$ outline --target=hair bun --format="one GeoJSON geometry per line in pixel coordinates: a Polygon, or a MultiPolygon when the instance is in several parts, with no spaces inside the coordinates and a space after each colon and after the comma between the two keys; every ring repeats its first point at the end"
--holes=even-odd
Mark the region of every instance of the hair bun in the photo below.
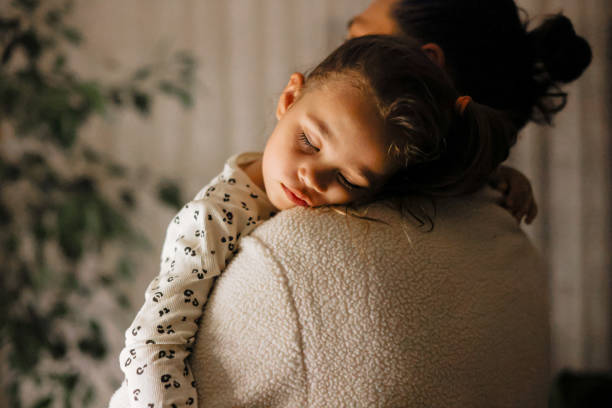
{"type": "Polygon", "coordinates": [[[535,63],[542,63],[551,80],[564,83],[571,82],[580,76],[591,62],[592,56],[591,48],[585,39],[577,35],[570,20],[561,13],[548,18],[539,26],[528,33],[528,37],[531,41],[535,63]]]}

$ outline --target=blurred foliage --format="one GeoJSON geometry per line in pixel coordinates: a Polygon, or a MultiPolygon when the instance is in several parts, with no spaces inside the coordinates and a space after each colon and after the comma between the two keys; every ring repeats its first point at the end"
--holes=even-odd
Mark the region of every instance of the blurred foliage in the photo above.
{"type": "MultiPolygon", "coordinates": [[[[71,68],[67,49],[80,46],[84,39],[78,30],[65,22],[73,7],[70,1],[12,0],[0,13],[0,311],[0,349],[11,373],[4,373],[5,395],[11,407],[88,407],[96,401],[96,390],[85,374],[71,363],[71,355],[98,361],[107,356],[107,340],[98,316],[88,314],[82,307],[95,291],[107,290],[121,307],[129,308],[129,302],[117,283],[133,276],[130,249],[142,247],[143,238],[128,220],[138,204],[133,191],[126,184],[110,193],[101,188],[102,181],[110,179],[128,179],[129,173],[126,169],[79,142],[79,134],[87,121],[112,109],[132,109],[144,116],[149,115],[156,97],[161,94],[172,96],[186,108],[193,104],[191,89],[196,63],[187,52],[178,53],[171,61],[172,71],[154,64],[140,68],[120,84],[109,84],[83,79],[71,68]],[[85,272],[84,261],[91,256],[104,257],[109,245],[122,249],[113,266],[88,276],[85,272]],[[23,385],[27,381],[41,386],[28,391],[25,399],[23,385]]],[[[172,205],[180,205],[180,194],[177,186],[164,180],[158,192],[159,198],[172,205]]]]}

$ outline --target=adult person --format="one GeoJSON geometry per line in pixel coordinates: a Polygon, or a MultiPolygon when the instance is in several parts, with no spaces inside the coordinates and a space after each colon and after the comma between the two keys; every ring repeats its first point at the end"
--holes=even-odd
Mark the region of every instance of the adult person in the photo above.
{"type": "MultiPolygon", "coordinates": [[[[192,361],[202,406],[498,406],[544,406],[548,383],[548,320],[546,274],[535,250],[510,216],[494,202],[498,199],[489,189],[473,195],[437,200],[433,231],[417,223],[418,217],[405,216],[385,203],[368,208],[367,216],[383,222],[369,222],[329,211],[292,210],[279,214],[243,239],[242,249],[218,281],[204,314],[192,361]]],[[[458,84],[464,84],[447,45],[424,38],[424,49],[446,67],[458,84]]],[[[392,11],[399,2],[373,1],[372,6],[389,5],[392,33],[398,33],[392,11]]],[[[483,16],[487,16],[487,3],[494,9],[509,2],[481,2],[483,16]]],[[[419,3],[452,4],[468,4],[468,0],[439,2],[428,0],[419,3]]],[[[525,111],[516,106],[516,120],[526,121],[525,111]]],[[[467,84],[461,90],[480,100],[467,84]]],[[[449,24],[459,31],[467,27],[449,24]]],[[[514,19],[515,10],[505,9],[514,19]]],[[[534,98],[529,112],[537,106],[534,98]]],[[[487,65],[476,67],[484,72],[487,65]]]]}
{"type": "MultiPolygon", "coordinates": [[[[540,407],[546,404],[549,379],[548,307],[546,271],[537,254],[517,225],[497,206],[490,190],[470,196],[437,201],[433,230],[428,232],[386,205],[370,208],[367,215],[386,222],[363,225],[334,212],[296,210],[283,213],[264,224],[243,242],[243,248],[218,283],[203,320],[194,359],[203,405],[217,406],[501,406],[540,407]]],[[[532,120],[547,123],[566,101],[557,86],[577,78],[591,61],[589,45],[576,35],[568,18],[558,15],[531,31],[526,31],[513,1],[437,0],[376,0],[349,24],[349,35],[382,34],[407,35],[419,39],[429,56],[448,71],[461,91],[488,105],[513,112],[517,128],[532,120]]]]}

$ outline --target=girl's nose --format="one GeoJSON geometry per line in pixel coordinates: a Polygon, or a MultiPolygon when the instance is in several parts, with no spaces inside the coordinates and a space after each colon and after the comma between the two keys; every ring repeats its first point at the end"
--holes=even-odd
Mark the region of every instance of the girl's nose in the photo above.
{"type": "Polygon", "coordinates": [[[317,166],[306,165],[299,168],[298,172],[301,182],[308,188],[315,191],[320,194],[324,193],[327,189],[329,184],[329,175],[330,171],[327,169],[321,168],[317,166]]]}

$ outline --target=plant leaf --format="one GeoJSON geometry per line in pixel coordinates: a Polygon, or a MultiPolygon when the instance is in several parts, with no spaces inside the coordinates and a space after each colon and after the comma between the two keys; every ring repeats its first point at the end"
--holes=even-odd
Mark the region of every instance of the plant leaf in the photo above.
{"type": "Polygon", "coordinates": [[[150,114],[150,99],[149,95],[143,92],[136,90],[132,90],[132,100],[134,105],[141,114],[146,115],[150,114]]]}
{"type": "Polygon", "coordinates": [[[66,26],[62,29],[62,33],[67,40],[71,43],[75,45],[79,45],[82,41],[82,37],[81,33],[75,28],[66,26]]]}

